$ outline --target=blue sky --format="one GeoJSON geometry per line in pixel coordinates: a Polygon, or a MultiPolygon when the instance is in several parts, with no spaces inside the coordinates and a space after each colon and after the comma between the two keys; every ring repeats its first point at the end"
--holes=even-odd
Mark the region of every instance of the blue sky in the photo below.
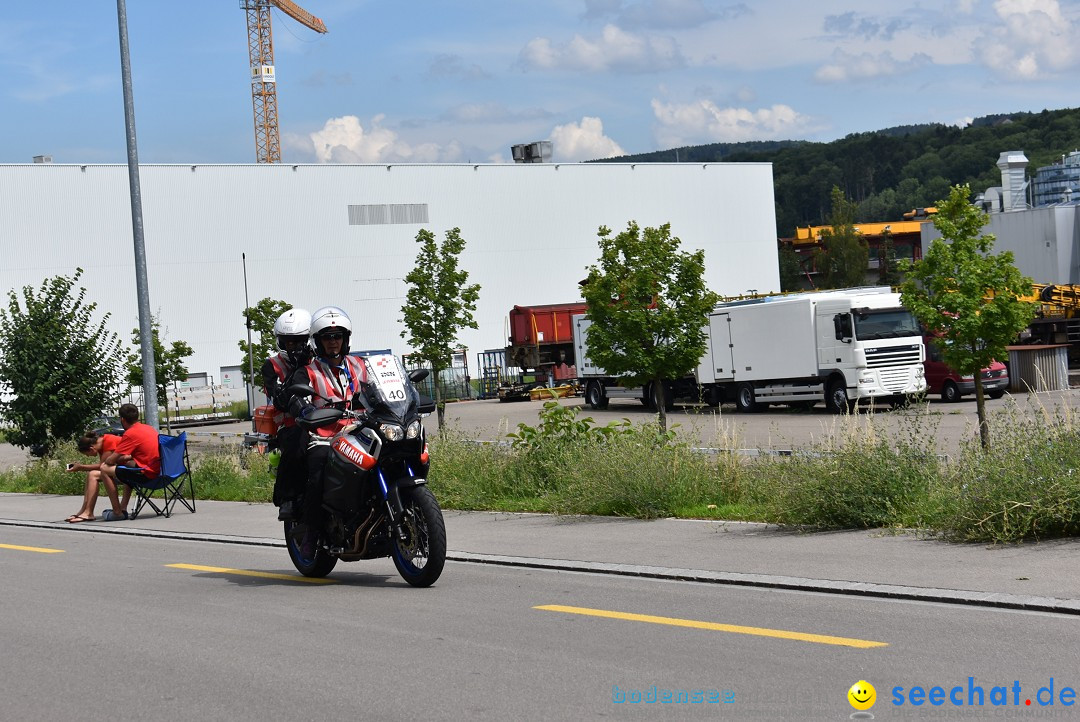
{"type": "MultiPolygon", "coordinates": [[[[296,163],[455,162],[509,162],[511,144],[551,139],[556,160],[567,162],[713,142],[779,139],[832,140],[854,132],[925,122],[960,124],[986,114],[1080,106],[1076,82],[1080,61],[1080,2],[1051,0],[813,0],[556,0],[542,3],[513,0],[300,0],[299,5],[323,19],[330,33],[320,36],[276,10],[273,22],[283,160],[296,163]]],[[[34,155],[50,154],[57,163],[126,162],[116,11],[113,2],[49,0],[6,4],[0,27],[0,163],[29,163],[34,155]]],[[[127,0],[140,161],[144,163],[252,163],[255,159],[245,17],[236,0],[127,0]]]]}

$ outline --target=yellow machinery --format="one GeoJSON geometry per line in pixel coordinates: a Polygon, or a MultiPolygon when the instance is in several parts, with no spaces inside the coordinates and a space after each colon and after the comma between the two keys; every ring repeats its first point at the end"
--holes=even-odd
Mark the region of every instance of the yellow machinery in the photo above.
{"type": "Polygon", "coordinates": [[[1080,365],[1080,285],[1064,284],[1033,284],[1032,294],[1018,297],[1022,300],[1039,305],[1037,315],[1022,338],[1023,343],[1069,344],[1069,366],[1080,365]]]}
{"type": "Polygon", "coordinates": [[[326,28],[322,20],[302,9],[290,0],[240,0],[240,7],[246,11],[250,63],[257,163],[280,163],[281,155],[270,8],[276,8],[307,27],[319,33],[327,33],[326,28]]]}
{"type": "Polygon", "coordinates": [[[1040,318],[1061,318],[1070,319],[1080,317],[1080,285],[1062,284],[1033,284],[1033,295],[1021,299],[1040,304],[1040,318]]]}

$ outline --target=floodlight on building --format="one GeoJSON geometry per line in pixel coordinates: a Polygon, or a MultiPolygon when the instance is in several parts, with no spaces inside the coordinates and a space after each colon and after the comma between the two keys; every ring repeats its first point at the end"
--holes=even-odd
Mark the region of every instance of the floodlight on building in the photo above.
{"type": "Polygon", "coordinates": [[[538,141],[530,143],[511,146],[512,156],[515,163],[539,163],[550,162],[552,155],[552,141],[538,141]]]}

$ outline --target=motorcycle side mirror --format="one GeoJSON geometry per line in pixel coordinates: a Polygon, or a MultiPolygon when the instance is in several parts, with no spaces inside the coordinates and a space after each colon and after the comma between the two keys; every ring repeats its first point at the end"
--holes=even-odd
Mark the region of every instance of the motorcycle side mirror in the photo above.
{"type": "Polygon", "coordinates": [[[313,396],[317,395],[314,389],[309,384],[296,384],[288,387],[286,391],[289,394],[293,396],[313,396]]]}
{"type": "Polygon", "coordinates": [[[434,400],[421,395],[419,398],[417,406],[417,412],[421,414],[429,414],[435,412],[436,408],[436,404],[434,400]]]}
{"type": "Polygon", "coordinates": [[[425,379],[430,373],[428,369],[416,369],[408,373],[410,380],[414,383],[418,383],[425,379]]]}

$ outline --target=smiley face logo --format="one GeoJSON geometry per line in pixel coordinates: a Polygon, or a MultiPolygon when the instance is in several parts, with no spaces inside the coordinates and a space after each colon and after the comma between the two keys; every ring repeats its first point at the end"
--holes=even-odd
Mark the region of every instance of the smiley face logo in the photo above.
{"type": "Polygon", "coordinates": [[[871,708],[876,701],[876,690],[872,685],[864,680],[860,680],[852,686],[848,691],[848,699],[851,706],[857,710],[867,710],[871,708]]]}

